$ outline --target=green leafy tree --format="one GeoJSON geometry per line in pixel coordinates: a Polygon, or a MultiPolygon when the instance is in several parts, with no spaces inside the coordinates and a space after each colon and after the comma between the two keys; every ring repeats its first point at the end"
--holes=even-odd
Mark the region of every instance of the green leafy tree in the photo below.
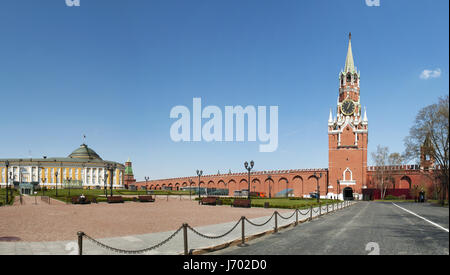
{"type": "Polygon", "coordinates": [[[425,142],[428,145],[426,149],[432,160],[434,160],[436,165],[429,174],[434,178],[438,178],[438,182],[437,187],[440,194],[440,203],[443,204],[448,197],[449,187],[449,96],[439,98],[437,103],[425,107],[418,112],[414,123],[410,130],[409,135],[405,139],[405,151],[404,156],[409,160],[420,160],[422,150],[425,142]]]}
{"type": "Polygon", "coordinates": [[[391,168],[393,166],[397,166],[402,164],[403,158],[400,154],[395,152],[390,154],[389,152],[389,148],[384,146],[378,145],[376,152],[372,152],[371,156],[376,166],[375,171],[374,181],[378,189],[380,189],[381,195],[381,199],[384,199],[386,194],[387,189],[394,186],[394,174],[396,170],[391,168]]]}

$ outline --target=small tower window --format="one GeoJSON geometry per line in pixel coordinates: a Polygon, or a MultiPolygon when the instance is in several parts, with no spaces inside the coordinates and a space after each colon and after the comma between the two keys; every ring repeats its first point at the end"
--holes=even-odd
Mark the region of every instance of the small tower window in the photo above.
{"type": "Polygon", "coordinates": [[[350,83],[351,81],[351,74],[349,74],[351,73],[347,74],[347,82],[350,83]]]}

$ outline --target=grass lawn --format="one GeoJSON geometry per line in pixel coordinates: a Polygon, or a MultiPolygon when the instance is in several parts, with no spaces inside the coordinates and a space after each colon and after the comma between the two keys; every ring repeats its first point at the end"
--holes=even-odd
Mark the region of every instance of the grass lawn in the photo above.
{"type": "MultiPolygon", "coordinates": [[[[264,207],[264,202],[269,202],[269,208],[304,209],[313,206],[313,207],[318,206],[317,199],[299,198],[252,198],[251,203],[252,207],[264,207]]],[[[94,189],[58,189],[58,196],[56,196],[56,190],[52,189],[53,190],[42,191],[38,191],[37,195],[40,196],[45,195],[64,202],[70,202],[72,196],[79,196],[83,193],[88,199],[95,198],[99,202],[105,202],[106,200],[104,190],[94,189]]],[[[113,196],[134,196],[145,195],[148,193],[144,190],[134,191],[130,190],[121,189],[117,190],[113,190],[113,196]]],[[[154,195],[180,195],[189,196],[189,191],[179,191],[149,190],[149,194],[154,195]]],[[[226,197],[221,198],[223,204],[227,205],[231,205],[234,198],[226,197]]],[[[340,202],[341,201],[326,199],[321,199],[320,202],[323,205],[340,202]]],[[[193,199],[198,199],[197,195],[193,193],[192,194],[193,199]]],[[[124,198],[124,200],[132,200],[132,198],[124,198]]],[[[108,190],[108,195],[110,194],[110,190],[108,190]]]]}
{"type": "MultiPolygon", "coordinates": [[[[97,189],[57,189],[58,195],[57,197],[55,188],[50,190],[42,191],[42,190],[37,192],[37,196],[49,196],[55,199],[65,202],[70,202],[72,196],[79,196],[83,194],[89,199],[96,198],[97,202],[106,202],[105,194],[105,190],[97,189]]],[[[145,195],[148,193],[144,190],[137,191],[118,189],[113,189],[113,196],[134,196],[145,195]]],[[[156,190],[148,191],[149,195],[189,195],[189,191],[174,191],[156,190]]],[[[107,193],[109,197],[111,192],[108,188],[107,193]]],[[[124,198],[124,200],[132,200],[132,198],[124,198]]]]}
{"type": "MultiPolygon", "coordinates": [[[[0,188],[0,206],[2,206],[6,204],[6,188],[2,188],[1,190],[0,188]]],[[[11,195],[11,190],[8,190],[8,197],[9,205],[11,205],[15,202],[14,201],[15,196],[19,194],[14,188],[13,191],[12,198],[11,195]]]]}
{"type": "MultiPolygon", "coordinates": [[[[301,198],[251,198],[251,207],[264,207],[264,203],[267,202],[269,203],[269,208],[276,208],[299,209],[304,209],[308,208],[318,206],[317,199],[301,198]]],[[[320,204],[323,206],[329,204],[341,202],[337,200],[325,199],[320,199],[320,204]]],[[[227,205],[231,205],[234,198],[221,198],[222,202],[227,205]]]]}

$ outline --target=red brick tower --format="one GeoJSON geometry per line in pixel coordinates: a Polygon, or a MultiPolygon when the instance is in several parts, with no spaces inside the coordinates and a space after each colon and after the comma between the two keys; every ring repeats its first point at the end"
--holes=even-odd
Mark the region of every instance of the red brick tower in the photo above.
{"type": "Polygon", "coordinates": [[[349,39],[348,51],[344,70],[340,72],[339,79],[340,86],[337,104],[337,112],[334,118],[330,109],[330,114],[328,124],[329,148],[329,195],[334,195],[339,194],[339,198],[350,199],[353,197],[357,198],[361,198],[362,190],[366,186],[367,164],[368,124],[367,116],[365,109],[363,116],[360,100],[360,74],[356,69],[353,58],[351,43],[351,33],[349,39]]]}

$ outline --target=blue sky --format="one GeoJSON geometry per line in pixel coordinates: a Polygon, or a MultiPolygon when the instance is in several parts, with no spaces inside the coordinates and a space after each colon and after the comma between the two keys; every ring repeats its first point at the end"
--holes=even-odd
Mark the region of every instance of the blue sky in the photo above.
{"type": "Polygon", "coordinates": [[[404,150],[403,141],[419,109],[435,102],[449,91],[449,9],[447,0],[422,1],[414,0],[380,0],[380,7],[368,7],[363,0],[326,0],[312,1],[290,0],[81,0],[81,7],[67,7],[64,0],[3,0],[0,9],[0,101],[2,117],[0,131],[0,157],[22,157],[67,156],[83,142],[82,135],[87,134],[87,144],[105,159],[123,162],[131,158],[136,176],[140,181],[145,176],[160,178],[195,175],[195,170],[202,169],[206,173],[244,172],[243,162],[254,159],[256,170],[311,168],[326,168],[328,164],[327,122],[330,108],[335,112],[338,89],[338,74],[344,66],[348,42],[348,32],[352,32],[352,46],[356,66],[361,72],[361,104],[366,107],[369,120],[369,159],[378,144],[388,146],[392,152],[404,150]],[[170,138],[169,129],[174,120],[169,118],[170,109],[177,105],[192,106],[192,97],[201,97],[203,105],[227,106],[248,105],[279,106],[279,147],[275,153],[259,153],[259,142],[205,143],[174,143],[170,138]],[[427,79],[419,77],[425,70],[434,71],[427,79]]]}

